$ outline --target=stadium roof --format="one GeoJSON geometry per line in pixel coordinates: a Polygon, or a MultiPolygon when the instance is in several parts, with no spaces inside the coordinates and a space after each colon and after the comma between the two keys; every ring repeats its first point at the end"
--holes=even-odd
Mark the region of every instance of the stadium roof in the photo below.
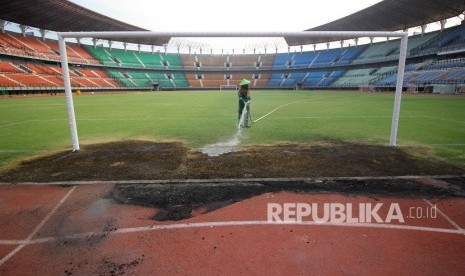
{"type": "MultiPolygon", "coordinates": [[[[71,31],[75,32],[86,31],[147,31],[146,29],[140,28],[114,19],[82,7],[69,1],[63,0],[0,0],[0,19],[25,25],[58,32],[66,32],[71,31]]],[[[151,45],[162,45],[168,42],[170,38],[162,38],[114,38],[118,41],[129,42],[139,44],[139,43],[151,45]]]]}
{"type": "MultiPolygon", "coordinates": [[[[368,8],[329,23],[305,31],[397,31],[438,21],[459,15],[465,11],[465,0],[385,0],[368,8]]],[[[63,32],[71,31],[75,32],[88,31],[147,31],[147,30],[114,19],[82,7],[69,1],[63,0],[0,0],[0,19],[52,31],[63,32]]],[[[169,42],[170,37],[160,37],[158,38],[114,38],[114,40],[139,44],[162,45],[169,42]]],[[[289,46],[305,45],[340,40],[336,38],[300,38],[284,37],[289,46]]]]}
{"type": "MultiPolygon", "coordinates": [[[[350,15],[326,24],[307,30],[305,31],[397,31],[419,26],[453,17],[462,14],[465,10],[465,0],[385,0],[370,7],[350,15]]],[[[340,40],[336,38],[296,38],[286,37],[285,39],[289,46],[294,46],[312,44],[340,40]]]]}

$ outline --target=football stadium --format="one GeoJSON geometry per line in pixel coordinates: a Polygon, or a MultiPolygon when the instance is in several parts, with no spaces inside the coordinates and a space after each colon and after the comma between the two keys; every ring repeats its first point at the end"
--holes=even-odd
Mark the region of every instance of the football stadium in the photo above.
{"type": "Polygon", "coordinates": [[[465,1],[453,0],[366,0],[364,4],[332,1],[315,5],[292,0],[272,9],[273,3],[217,9],[212,1],[160,3],[115,1],[17,0],[0,2],[0,189],[0,275],[396,275],[461,275],[465,274],[465,36],[465,1]],[[239,27],[242,18],[247,28],[239,27]]]}

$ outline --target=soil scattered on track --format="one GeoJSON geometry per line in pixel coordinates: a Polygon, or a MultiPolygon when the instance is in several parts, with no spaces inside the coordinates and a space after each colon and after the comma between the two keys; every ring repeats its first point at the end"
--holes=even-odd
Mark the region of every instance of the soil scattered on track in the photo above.
{"type": "Polygon", "coordinates": [[[160,184],[126,184],[116,185],[111,195],[113,199],[120,203],[155,207],[159,210],[153,218],[160,221],[173,220],[181,220],[212,211],[249,198],[266,193],[274,193],[283,191],[299,193],[337,193],[351,196],[358,195],[367,195],[373,197],[385,196],[402,197],[438,198],[453,197],[465,197],[465,185],[456,185],[449,182],[460,182],[465,183],[465,177],[449,178],[444,180],[423,177],[408,179],[397,178],[369,179],[331,179],[297,180],[262,180],[245,182],[215,182],[160,184]]]}
{"type": "Polygon", "coordinates": [[[465,170],[438,160],[415,158],[396,148],[376,145],[366,145],[338,142],[327,142],[311,144],[281,144],[269,146],[246,147],[242,150],[215,157],[210,157],[198,151],[193,151],[180,142],[162,143],[131,140],[84,146],[80,151],[73,153],[67,151],[23,162],[0,175],[0,182],[35,182],[82,181],[141,180],[183,179],[244,178],[309,177],[362,176],[436,175],[463,174],[465,170]]]}
{"type": "Polygon", "coordinates": [[[461,176],[445,179],[434,179],[426,177],[415,179],[386,178],[385,176],[426,175],[460,175],[465,173],[464,169],[433,159],[423,159],[411,156],[399,149],[391,147],[327,141],[310,144],[281,144],[269,146],[245,147],[239,151],[212,157],[190,149],[180,142],[160,143],[145,141],[124,141],[85,146],[78,153],[64,152],[23,162],[16,167],[0,174],[0,182],[19,182],[105,181],[129,180],[128,184],[116,185],[106,200],[114,200],[120,203],[149,206],[158,208],[153,220],[180,220],[215,210],[242,200],[266,193],[284,191],[314,193],[340,193],[348,195],[362,194],[376,196],[465,197],[465,179],[461,176]],[[382,175],[383,179],[321,179],[325,177],[375,177],[382,175]],[[136,180],[172,180],[161,184],[139,184],[136,180]],[[315,180],[277,180],[277,178],[312,178],[315,180]],[[200,181],[189,180],[182,182],[181,179],[204,179],[200,181]],[[251,178],[267,178],[270,180],[251,180],[251,178]],[[223,179],[242,179],[237,182],[223,179]]]}

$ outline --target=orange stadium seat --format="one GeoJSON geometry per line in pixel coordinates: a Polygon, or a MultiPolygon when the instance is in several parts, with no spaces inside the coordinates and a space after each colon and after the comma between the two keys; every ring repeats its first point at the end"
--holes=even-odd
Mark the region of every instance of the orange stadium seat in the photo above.
{"type": "Polygon", "coordinates": [[[46,80],[45,78],[41,78],[41,77],[37,75],[27,74],[13,74],[9,76],[16,81],[26,86],[37,87],[49,87],[58,86],[57,84],[51,81],[46,80]]]}
{"type": "Polygon", "coordinates": [[[9,63],[4,62],[0,62],[0,73],[22,73],[22,71],[17,67],[9,63]]]}
{"type": "Polygon", "coordinates": [[[0,86],[9,87],[16,87],[21,86],[21,84],[15,81],[11,78],[8,76],[7,76],[0,74],[0,86]]]}

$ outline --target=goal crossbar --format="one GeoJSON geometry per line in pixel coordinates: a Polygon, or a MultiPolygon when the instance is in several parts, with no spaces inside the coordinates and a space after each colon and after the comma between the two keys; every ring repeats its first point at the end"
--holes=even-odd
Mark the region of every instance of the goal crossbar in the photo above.
{"type": "Polygon", "coordinates": [[[58,39],[64,84],[70,129],[74,152],[80,149],[76,122],[74,108],[66,48],[66,38],[90,38],[107,39],[130,38],[160,38],[183,37],[261,37],[283,37],[306,38],[326,37],[330,38],[349,39],[360,37],[386,37],[390,38],[395,37],[401,38],[400,52],[393,112],[391,129],[390,142],[390,146],[396,146],[399,117],[406,58],[407,54],[408,32],[386,32],[346,31],[312,31],[290,32],[159,32],[143,31],[127,32],[114,31],[110,32],[58,32],[58,39]]]}
{"type": "Polygon", "coordinates": [[[311,38],[320,37],[343,38],[347,39],[359,37],[397,37],[401,38],[407,35],[407,32],[364,31],[311,31],[289,32],[163,32],[141,31],[126,32],[124,31],[107,31],[105,32],[58,32],[58,36],[65,38],[145,38],[160,38],[183,37],[252,37],[282,37],[311,38]]]}

